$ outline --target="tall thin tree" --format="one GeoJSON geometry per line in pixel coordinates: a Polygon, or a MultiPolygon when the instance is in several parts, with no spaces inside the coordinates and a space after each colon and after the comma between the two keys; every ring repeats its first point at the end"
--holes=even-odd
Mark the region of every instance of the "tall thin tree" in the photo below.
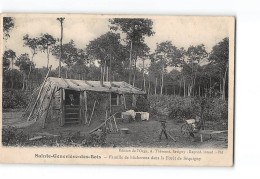
{"type": "Polygon", "coordinates": [[[39,44],[41,51],[45,52],[47,55],[47,70],[49,66],[49,58],[51,47],[55,45],[56,41],[53,36],[47,33],[47,34],[40,35],[42,36],[39,39],[39,44]]]}
{"type": "Polygon", "coordinates": [[[62,47],[63,33],[63,22],[65,18],[66,17],[61,17],[56,19],[60,22],[61,26],[61,30],[60,45],[60,51],[59,66],[59,72],[58,77],[61,78],[61,65],[62,51],[62,47]]]}

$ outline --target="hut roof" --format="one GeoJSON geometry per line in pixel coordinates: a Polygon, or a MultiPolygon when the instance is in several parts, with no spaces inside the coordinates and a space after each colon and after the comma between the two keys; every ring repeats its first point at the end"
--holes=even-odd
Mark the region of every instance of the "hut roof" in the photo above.
{"type": "Polygon", "coordinates": [[[118,82],[103,82],[103,86],[101,86],[100,81],[90,81],[82,80],[68,79],[60,78],[50,77],[47,79],[47,83],[51,83],[58,88],[60,88],[78,91],[89,91],[108,92],[113,92],[121,94],[127,93],[136,94],[146,94],[145,92],[140,89],[133,86],[127,83],[122,81],[118,82]]]}

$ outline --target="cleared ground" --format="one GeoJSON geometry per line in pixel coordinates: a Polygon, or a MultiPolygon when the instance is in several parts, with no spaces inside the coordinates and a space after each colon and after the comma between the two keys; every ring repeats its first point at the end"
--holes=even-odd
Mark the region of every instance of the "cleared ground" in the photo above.
{"type": "MultiPolygon", "coordinates": [[[[125,134],[117,132],[108,133],[105,144],[106,147],[159,147],[190,148],[227,148],[227,140],[223,140],[223,138],[227,138],[226,134],[215,134],[211,140],[209,136],[204,135],[204,142],[200,142],[200,138],[199,135],[195,135],[195,139],[194,143],[190,137],[184,137],[181,133],[181,127],[182,123],[176,123],[172,120],[167,120],[167,129],[168,133],[176,139],[176,143],[171,139],[167,139],[163,136],[162,140],[159,140],[160,126],[160,118],[152,115],[149,121],[133,121],[129,123],[128,121],[117,121],[118,128],[129,128],[129,134],[125,134]]],[[[84,125],[72,125],[68,126],[60,127],[57,122],[48,123],[44,129],[41,128],[41,125],[31,124],[21,120],[22,111],[13,111],[11,112],[3,112],[3,125],[19,127],[25,134],[29,134],[30,137],[34,137],[43,133],[58,135],[69,135],[76,132],[80,133],[80,136],[87,136],[89,131],[93,129],[101,123],[101,120],[92,119],[93,120],[90,126],[84,125]]],[[[221,123],[207,122],[206,125],[206,129],[217,130],[222,130],[223,127],[221,123]]]]}

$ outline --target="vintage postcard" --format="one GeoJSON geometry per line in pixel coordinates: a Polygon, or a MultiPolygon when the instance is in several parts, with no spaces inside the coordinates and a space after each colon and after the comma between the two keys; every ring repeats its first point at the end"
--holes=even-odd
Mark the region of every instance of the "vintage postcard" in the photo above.
{"type": "Polygon", "coordinates": [[[222,16],[163,16],[141,15],[98,15],[76,14],[1,14],[1,53],[2,57],[1,70],[1,127],[0,163],[57,164],[79,164],[189,166],[233,166],[234,74],[235,18],[222,16]]]}

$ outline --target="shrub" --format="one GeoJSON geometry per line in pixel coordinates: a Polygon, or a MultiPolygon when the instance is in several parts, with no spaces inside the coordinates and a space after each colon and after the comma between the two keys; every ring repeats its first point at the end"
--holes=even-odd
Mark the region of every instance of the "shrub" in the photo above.
{"type": "Polygon", "coordinates": [[[139,95],[136,101],[136,107],[135,111],[146,112],[149,110],[149,104],[148,100],[144,97],[145,96],[139,95]]]}
{"type": "Polygon", "coordinates": [[[30,96],[31,96],[31,92],[26,92],[19,90],[9,90],[7,91],[3,91],[3,99],[2,103],[3,105],[3,109],[7,109],[12,108],[10,109],[19,108],[24,108],[28,105],[30,96]]]}
{"type": "Polygon", "coordinates": [[[227,120],[228,116],[228,114],[227,101],[222,100],[218,98],[191,97],[186,97],[163,95],[150,95],[148,99],[150,104],[150,113],[156,115],[161,115],[166,116],[171,119],[176,120],[177,122],[185,120],[185,119],[194,118],[197,116],[203,117],[206,120],[215,120],[213,121],[222,120],[227,120]]]}
{"type": "Polygon", "coordinates": [[[221,100],[223,99],[215,98],[211,98],[207,100],[204,111],[203,112],[203,116],[208,120],[214,121],[221,120],[227,120],[228,118],[228,105],[227,101],[221,100]]]}

